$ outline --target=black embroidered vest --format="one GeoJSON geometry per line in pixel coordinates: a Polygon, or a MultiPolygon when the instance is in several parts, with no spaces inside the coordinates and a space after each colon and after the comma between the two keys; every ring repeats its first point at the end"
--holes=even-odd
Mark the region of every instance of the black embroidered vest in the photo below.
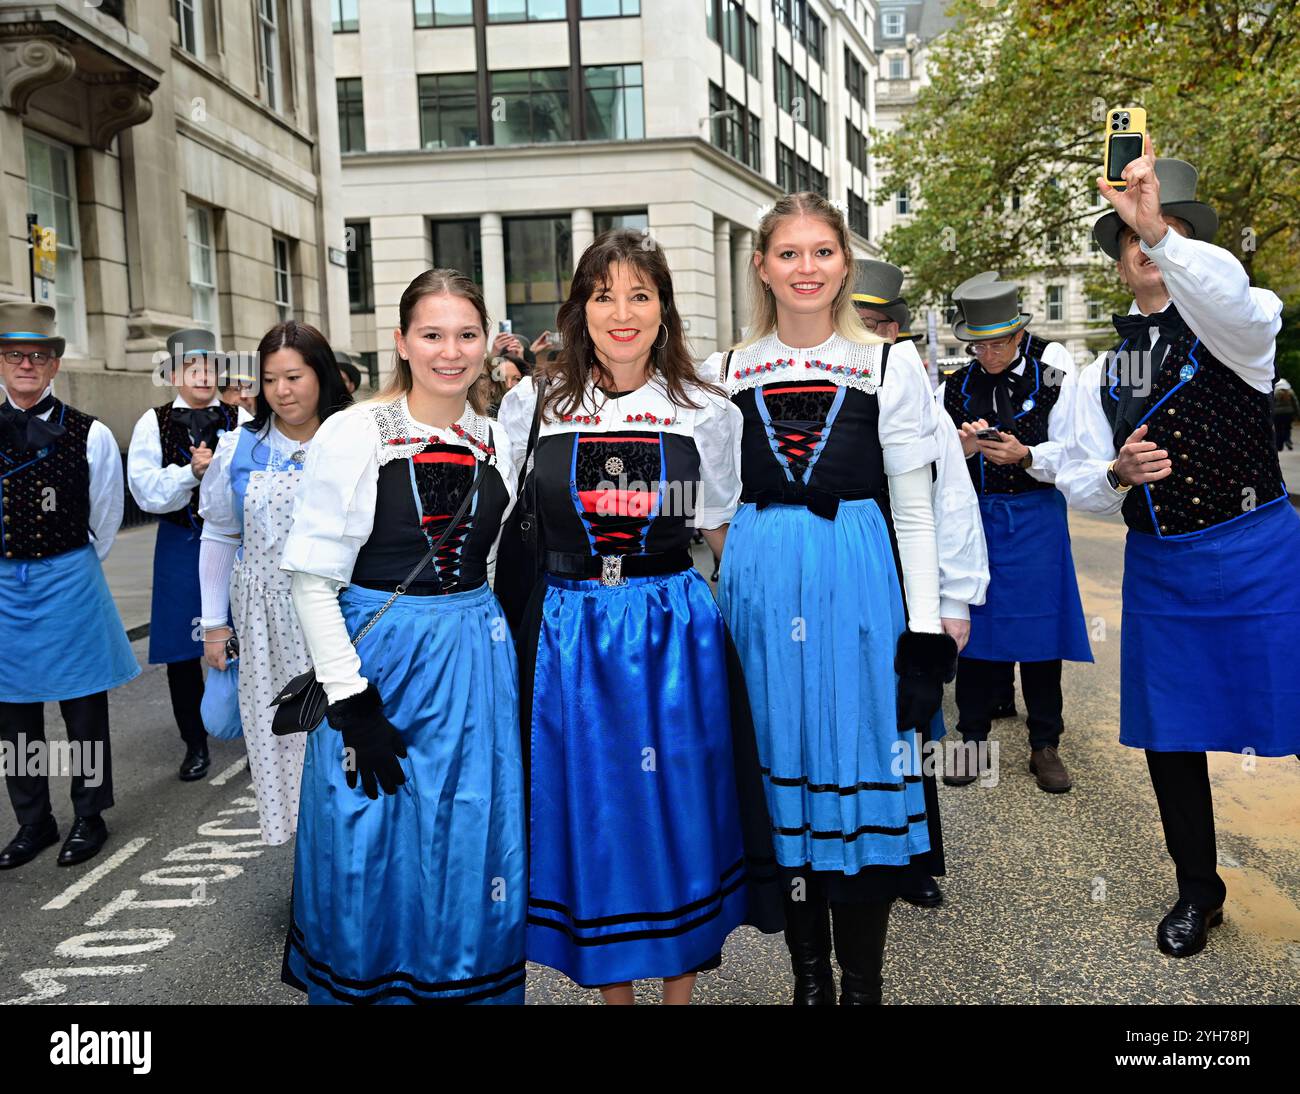
{"type": "MultiPolygon", "coordinates": [[[[1013,400],[1015,411],[1014,423],[1001,429],[1013,435],[1028,447],[1047,441],[1050,414],[1060,395],[1065,373],[1043,362],[1043,353],[1049,343],[1032,334],[1027,336],[1022,350],[1025,361],[1025,372],[1015,378],[1013,400]]],[[[1040,482],[1017,465],[997,465],[986,460],[978,452],[966,460],[977,494],[1013,495],[1054,488],[1052,484],[1040,482]]],[[[977,361],[972,361],[947,378],[944,393],[944,407],[958,427],[986,416],[978,413],[972,401],[971,385],[980,379],[972,372],[981,368],[977,361]]]]}
{"type": "Polygon", "coordinates": [[[83,547],[90,542],[90,477],[86,443],[93,418],[56,400],[48,420],[62,425],[67,432],[50,446],[22,456],[0,438],[0,555],[7,559],[28,560],[52,557],[83,547]]]}
{"type": "MultiPolygon", "coordinates": [[[[162,466],[190,464],[190,449],[192,441],[185,427],[173,417],[174,406],[169,403],[153,408],[158,424],[162,453],[162,466]]],[[[192,491],[188,504],[181,508],[159,515],[159,519],[188,528],[202,528],[202,520],[198,513],[199,501],[199,486],[192,491]]],[[[235,429],[238,423],[238,408],[218,403],[213,409],[219,409],[224,416],[224,423],[218,428],[228,431],[235,429]]]]}
{"type": "Polygon", "coordinates": [[[1127,339],[1110,352],[1102,377],[1101,403],[1112,428],[1117,452],[1138,424],[1149,426],[1145,439],[1170,452],[1173,474],[1157,482],[1130,489],[1121,509],[1129,529],[1166,538],[1195,534],[1239,517],[1286,494],[1277,454],[1270,396],[1255,389],[1217,359],[1180,319],[1178,333],[1168,337],[1169,346],[1153,379],[1144,358],[1130,357],[1127,339]],[[1150,394],[1141,394],[1150,379],[1150,394]]]}

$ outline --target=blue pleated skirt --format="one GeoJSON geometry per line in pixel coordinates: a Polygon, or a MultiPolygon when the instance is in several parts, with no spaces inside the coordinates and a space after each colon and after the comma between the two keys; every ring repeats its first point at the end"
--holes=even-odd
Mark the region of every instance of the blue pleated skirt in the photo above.
{"type": "Polygon", "coordinates": [[[0,702],[25,703],[72,699],[110,690],[135,678],[141,673],[92,544],[50,558],[35,560],[0,559],[0,630],[4,651],[0,659],[0,702]]]}
{"type": "Polygon", "coordinates": [[[902,866],[931,849],[923,780],[913,760],[922,754],[915,730],[897,730],[897,679],[893,666],[898,637],[905,627],[903,602],[886,524],[875,500],[841,502],[835,521],[826,520],[802,507],[743,505],[731,525],[723,558],[718,598],[744,668],[774,831],[775,854],[780,865],[855,875],[868,866],[902,866]]]}
{"type": "MultiPolygon", "coordinates": [[[[526,882],[523,781],[517,727],[518,698],[515,653],[499,606],[487,586],[438,597],[403,596],[360,643],[361,673],[381,692],[386,715],[403,736],[409,756],[401,762],[407,781],[395,795],[369,800],[359,784],[351,790],[344,779],[342,735],[326,722],[311,734],[307,745],[297,832],[292,919],[285,960],[285,979],[306,991],[312,1003],[454,1004],[523,1003],[526,882]]],[[[353,586],[341,593],[340,602],[349,631],[355,634],[390,594],[353,586]]]]}
{"type": "Polygon", "coordinates": [[[618,588],[548,576],[538,633],[531,722],[530,883],[527,948],[529,959],[559,970],[584,987],[675,976],[711,963],[746,913],[745,870],[732,748],[724,624],[708,586],[698,572],[691,570],[666,576],[634,577],[618,588]]]}
{"type": "Polygon", "coordinates": [[[1018,495],[983,495],[979,500],[988,549],[990,578],[985,604],[970,606],[970,639],[962,656],[976,659],[1007,662],[1062,660],[1089,662],[1093,661],[1071,552],[1066,503],[1060,492],[1051,488],[1018,495]]]}
{"type": "Polygon", "coordinates": [[[199,572],[200,531],[162,520],[158,523],[154,556],[148,660],[150,664],[165,664],[203,657],[202,631],[199,624],[202,615],[199,572]]]}
{"type": "Polygon", "coordinates": [[[1130,531],[1126,540],[1121,643],[1121,743],[1156,751],[1223,751],[1278,756],[1300,753],[1300,675],[1296,669],[1295,641],[1300,632],[1300,583],[1295,576],[1300,553],[1300,519],[1286,498],[1192,538],[1172,540],[1130,531]]]}

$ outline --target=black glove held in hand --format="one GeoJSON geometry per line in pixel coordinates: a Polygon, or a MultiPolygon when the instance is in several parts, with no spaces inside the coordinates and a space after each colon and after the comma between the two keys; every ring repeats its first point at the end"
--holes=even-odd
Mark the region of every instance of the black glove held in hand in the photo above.
{"type": "Polygon", "coordinates": [[[328,705],[326,715],[331,726],[340,730],[345,747],[344,768],[348,787],[355,789],[359,773],[364,792],[372,800],[377,799],[379,786],[387,794],[395,794],[406,778],[397,759],[407,757],[406,747],[399,733],[384,715],[380,696],[373,684],[368,684],[366,690],[328,705]]]}
{"type": "Polygon", "coordinates": [[[955,641],[949,635],[914,632],[908,630],[899,636],[894,670],[899,674],[898,699],[898,727],[900,731],[913,728],[919,731],[928,725],[942,704],[944,684],[955,677],[958,651],[955,641]]]}

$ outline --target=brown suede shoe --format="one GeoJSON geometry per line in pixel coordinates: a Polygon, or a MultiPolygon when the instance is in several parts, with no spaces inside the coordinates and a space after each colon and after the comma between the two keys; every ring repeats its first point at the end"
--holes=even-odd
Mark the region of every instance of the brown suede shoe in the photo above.
{"type": "Polygon", "coordinates": [[[1047,793],[1063,793],[1072,789],[1072,781],[1065,766],[1062,761],[1056,748],[1049,746],[1042,749],[1032,751],[1029,766],[1030,772],[1035,775],[1038,787],[1047,793]]]}

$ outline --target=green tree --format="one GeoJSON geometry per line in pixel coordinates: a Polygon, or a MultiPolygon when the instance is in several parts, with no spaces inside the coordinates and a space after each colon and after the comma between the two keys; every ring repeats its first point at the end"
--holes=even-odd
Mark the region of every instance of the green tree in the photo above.
{"type": "MultiPolygon", "coordinates": [[[[888,259],[908,269],[918,298],[937,303],[964,277],[991,267],[1009,274],[1054,269],[1080,248],[1098,212],[1109,207],[1097,197],[1108,108],[1135,104],[1146,109],[1155,155],[1186,158],[1200,169],[1199,198],[1215,206],[1222,220],[1216,242],[1237,254],[1256,281],[1284,295],[1300,288],[1300,21],[1296,2],[1147,0],[956,0],[950,10],[955,24],[930,47],[931,80],[894,134],[873,134],[886,195],[909,183],[919,198],[913,219],[892,229],[882,244],[888,259]]],[[[1130,301],[1107,261],[1089,279],[1090,295],[1118,309],[1130,301]]]]}

